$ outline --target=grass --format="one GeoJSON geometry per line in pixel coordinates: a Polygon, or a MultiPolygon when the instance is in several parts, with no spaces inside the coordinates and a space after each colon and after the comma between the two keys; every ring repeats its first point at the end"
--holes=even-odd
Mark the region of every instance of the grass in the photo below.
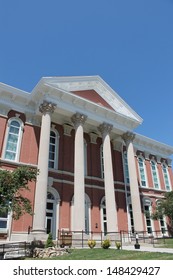
{"type": "Polygon", "coordinates": [[[167,238],[163,239],[157,239],[157,244],[155,241],[155,247],[159,247],[159,248],[161,247],[164,248],[162,247],[167,248],[173,248],[173,239],[172,238],[168,239],[170,238],[167,238]]]}
{"type": "Polygon", "coordinates": [[[64,260],[173,260],[173,254],[167,253],[148,252],[132,251],[121,250],[111,249],[93,248],[95,249],[71,249],[69,254],[57,257],[51,259],[64,260]]]}

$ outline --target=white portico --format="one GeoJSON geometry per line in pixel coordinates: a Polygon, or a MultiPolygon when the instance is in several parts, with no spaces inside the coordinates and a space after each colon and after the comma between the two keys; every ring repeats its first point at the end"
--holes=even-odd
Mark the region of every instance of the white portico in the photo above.
{"type": "MultiPolygon", "coordinates": [[[[85,194],[84,171],[84,136],[83,138],[84,131],[90,133],[90,135],[94,132],[102,137],[103,147],[104,175],[105,197],[106,202],[107,228],[108,232],[118,232],[117,209],[115,195],[111,148],[111,139],[115,142],[117,137],[124,135],[127,131],[131,131],[143,121],[99,76],[93,77],[76,77],[60,78],[56,77],[52,78],[42,78],[31,94],[31,98],[35,103],[39,102],[42,115],[40,142],[38,165],[40,172],[37,180],[35,201],[34,218],[32,233],[43,236],[45,233],[45,223],[46,199],[48,180],[48,166],[49,138],[51,122],[58,122],[62,124],[67,123],[75,128],[74,156],[74,186],[73,225],[72,231],[81,231],[85,229],[85,194]],[[92,90],[96,101],[86,98],[75,93],[92,90]]],[[[130,150],[128,145],[128,160],[131,167],[130,171],[130,175],[133,185],[133,180],[137,180],[134,168],[134,155],[130,150]]],[[[134,210],[137,216],[140,212],[140,202],[138,202],[137,211],[134,205],[134,210]]],[[[135,228],[142,231],[142,223],[135,228]]],[[[132,196],[136,197],[136,193],[132,189],[132,196]]],[[[133,204],[136,205],[135,198],[132,198],[133,204]]]]}

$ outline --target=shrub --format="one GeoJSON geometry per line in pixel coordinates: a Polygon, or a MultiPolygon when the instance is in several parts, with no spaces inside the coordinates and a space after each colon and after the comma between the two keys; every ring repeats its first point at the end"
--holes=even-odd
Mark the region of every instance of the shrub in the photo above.
{"type": "Polygon", "coordinates": [[[88,245],[91,249],[95,247],[96,243],[96,241],[94,240],[88,240],[88,245]]]}
{"type": "Polygon", "coordinates": [[[30,247],[30,255],[32,258],[34,250],[36,248],[44,248],[44,244],[41,240],[37,240],[35,239],[31,242],[30,247]]]}
{"type": "Polygon", "coordinates": [[[50,233],[49,233],[45,246],[46,248],[50,247],[54,247],[54,243],[52,238],[52,234],[50,233]]]}
{"type": "Polygon", "coordinates": [[[121,242],[115,242],[116,248],[119,249],[121,248],[121,242]]]}
{"type": "Polygon", "coordinates": [[[102,243],[102,248],[104,249],[108,249],[111,245],[111,243],[109,239],[105,239],[102,243]]]}

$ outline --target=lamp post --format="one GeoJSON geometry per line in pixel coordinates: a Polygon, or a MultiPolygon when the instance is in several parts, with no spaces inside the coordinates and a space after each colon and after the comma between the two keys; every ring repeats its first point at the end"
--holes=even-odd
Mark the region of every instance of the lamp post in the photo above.
{"type": "Polygon", "coordinates": [[[137,231],[135,235],[136,241],[136,243],[134,245],[135,249],[140,249],[140,245],[138,241],[139,237],[137,231]]]}

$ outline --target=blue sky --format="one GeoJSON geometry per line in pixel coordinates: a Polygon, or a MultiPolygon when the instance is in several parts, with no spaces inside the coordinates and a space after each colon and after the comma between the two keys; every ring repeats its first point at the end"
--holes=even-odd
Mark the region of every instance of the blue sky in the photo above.
{"type": "Polygon", "coordinates": [[[0,82],[28,91],[31,91],[42,76],[100,75],[144,120],[143,124],[138,128],[136,132],[173,146],[172,108],[173,104],[173,0],[48,0],[32,0],[28,1],[20,0],[0,0],[0,82]]]}

